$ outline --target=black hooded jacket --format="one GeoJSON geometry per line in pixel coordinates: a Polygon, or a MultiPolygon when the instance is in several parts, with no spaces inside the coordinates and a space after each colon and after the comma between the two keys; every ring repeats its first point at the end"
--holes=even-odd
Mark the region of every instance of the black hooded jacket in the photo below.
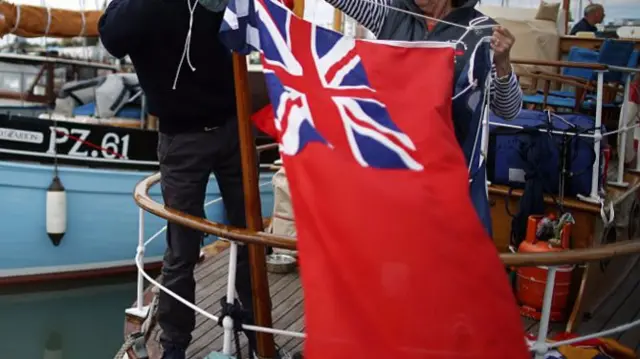
{"type": "Polygon", "coordinates": [[[115,57],[122,58],[129,55],[134,65],[141,85],[145,92],[150,113],[159,117],[159,131],[165,133],[190,132],[202,131],[207,127],[218,126],[235,116],[235,98],[231,52],[218,40],[218,32],[223,16],[223,12],[211,12],[199,4],[197,0],[188,0],[195,8],[189,56],[196,71],[192,71],[185,58],[174,90],[173,85],[180,60],[184,50],[190,15],[187,2],[183,0],[113,0],[100,19],[99,26],[101,40],[106,49],[115,57]]]}

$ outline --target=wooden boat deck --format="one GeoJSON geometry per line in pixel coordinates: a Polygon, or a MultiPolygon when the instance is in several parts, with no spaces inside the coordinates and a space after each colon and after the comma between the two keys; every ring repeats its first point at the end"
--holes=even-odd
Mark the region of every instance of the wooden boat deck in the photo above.
{"type": "MultiPolygon", "coordinates": [[[[580,327],[578,333],[591,333],[629,322],[634,318],[640,319],[640,261],[617,291],[608,298],[602,309],[580,327]]],[[[298,272],[290,274],[269,274],[269,278],[273,307],[273,319],[275,328],[300,332],[304,330],[302,292],[298,272]]],[[[225,295],[227,278],[228,252],[224,252],[204,260],[196,269],[197,292],[196,297],[197,305],[211,313],[218,315],[220,311],[219,300],[225,295]]],[[[222,329],[209,320],[198,314],[192,343],[187,353],[189,359],[204,359],[210,352],[222,349],[222,329]]],[[[612,336],[623,344],[636,350],[640,358],[640,327],[627,332],[612,336]]],[[[275,336],[276,344],[290,352],[302,350],[303,340],[298,338],[275,336]]],[[[150,359],[160,359],[161,353],[158,341],[160,331],[159,327],[155,326],[147,344],[150,359]]],[[[522,318],[525,331],[537,334],[538,323],[522,318]]],[[[135,330],[133,325],[129,323],[125,326],[126,335],[135,330]]],[[[242,335],[243,357],[246,357],[246,341],[242,335]]],[[[560,327],[551,325],[552,332],[560,327]]]]}

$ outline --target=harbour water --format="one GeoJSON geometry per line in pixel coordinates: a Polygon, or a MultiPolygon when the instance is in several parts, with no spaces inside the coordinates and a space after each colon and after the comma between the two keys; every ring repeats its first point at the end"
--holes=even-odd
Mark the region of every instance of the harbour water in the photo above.
{"type": "Polygon", "coordinates": [[[17,288],[0,292],[0,359],[112,359],[123,342],[123,330],[124,310],[134,301],[136,284],[134,275],[104,280],[79,281],[60,283],[48,287],[36,286],[17,288]]]}

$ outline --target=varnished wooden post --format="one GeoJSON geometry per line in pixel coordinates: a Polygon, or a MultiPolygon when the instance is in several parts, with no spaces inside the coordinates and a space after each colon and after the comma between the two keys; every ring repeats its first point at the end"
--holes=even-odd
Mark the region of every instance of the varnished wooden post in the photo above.
{"type": "Polygon", "coordinates": [[[336,9],[334,9],[333,29],[338,32],[342,33],[344,32],[343,21],[343,14],[340,10],[336,9]]]}
{"type": "Polygon", "coordinates": [[[293,11],[298,17],[303,18],[304,14],[305,4],[305,0],[294,0],[294,7],[293,11]]]}
{"type": "MultiPolygon", "coordinates": [[[[233,62],[239,137],[243,178],[243,184],[246,220],[247,228],[252,231],[261,231],[263,227],[258,182],[257,162],[254,139],[250,119],[251,113],[250,94],[247,69],[247,61],[245,56],[233,53],[233,62]]],[[[262,245],[248,244],[253,296],[253,307],[256,326],[272,327],[271,304],[268,280],[266,270],[266,248],[262,245]]],[[[260,358],[266,358],[270,359],[275,357],[275,348],[273,335],[265,333],[257,332],[257,353],[260,358]]]]}

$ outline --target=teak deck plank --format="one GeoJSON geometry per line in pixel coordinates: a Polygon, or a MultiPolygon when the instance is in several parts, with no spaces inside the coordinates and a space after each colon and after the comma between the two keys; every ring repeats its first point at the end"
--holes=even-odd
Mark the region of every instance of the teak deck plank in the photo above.
{"type": "MultiPolygon", "coordinates": [[[[625,304],[627,309],[622,310],[618,313],[626,313],[623,317],[623,324],[633,320],[640,320],[640,309],[638,303],[640,303],[640,277],[638,277],[638,282],[633,293],[627,300],[625,304]]],[[[638,353],[640,353],[640,327],[636,327],[624,333],[619,334],[618,339],[620,343],[634,349],[638,353]]]]}
{"type": "MultiPolygon", "coordinates": [[[[606,301],[595,315],[584,322],[578,329],[578,334],[592,333],[613,327],[640,318],[640,261],[620,287],[606,299],[606,301]]],[[[275,328],[298,332],[304,331],[303,307],[303,295],[298,272],[284,275],[271,273],[268,275],[273,305],[272,316],[275,328]]],[[[196,302],[198,306],[215,315],[219,315],[220,311],[219,301],[226,293],[228,250],[206,259],[196,267],[195,276],[197,280],[196,291],[196,302]]],[[[212,321],[198,315],[191,345],[187,353],[188,359],[202,359],[213,351],[222,349],[223,331],[212,321]]],[[[633,349],[640,355],[640,327],[623,333],[612,336],[623,344],[633,349]]],[[[293,352],[302,350],[304,340],[298,338],[283,336],[275,336],[275,343],[287,351],[293,352]]],[[[156,325],[148,343],[149,359],[159,359],[161,353],[158,342],[161,329],[156,325]]],[[[537,334],[538,322],[523,317],[522,321],[525,332],[537,334]]],[[[240,334],[243,357],[247,355],[247,341],[244,335],[240,334]]],[[[564,326],[560,324],[552,324],[549,331],[552,335],[564,326]]]]}
{"type": "MultiPolygon", "coordinates": [[[[611,318],[608,324],[608,327],[618,326],[627,323],[631,321],[640,319],[640,264],[637,264],[633,272],[630,274],[629,279],[625,284],[635,282],[635,285],[616,313],[611,318]]],[[[636,350],[636,352],[640,352],[640,327],[636,327],[623,333],[618,334],[617,338],[620,343],[636,350]]]]}

